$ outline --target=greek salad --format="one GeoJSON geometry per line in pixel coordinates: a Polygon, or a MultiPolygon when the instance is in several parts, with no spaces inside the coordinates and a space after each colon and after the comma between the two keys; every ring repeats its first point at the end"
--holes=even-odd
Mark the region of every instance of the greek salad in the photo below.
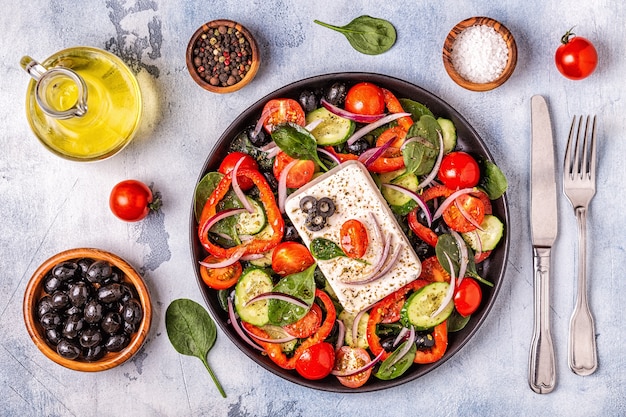
{"type": "Polygon", "coordinates": [[[411,368],[439,362],[447,351],[449,334],[463,329],[483,306],[483,292],[493,285],[490,276],[483,276],[481,266],[501,244],[506,231],[505,220],[492,210],[492,201],[502,198],[508,181],[496,164],[458,148],[455,122],[434,114],[427,106],[371,82],[335,82],[322,88],[304,89],[298,97],[268,99],[256,123],[241,131],[230,143],[227,155],[196,186],[194,204],[198,243],[205,254],[198,267],[204,285],[216,293],[234,331],[242,340],[281,368],[309,380],[337,379],[344,387],[359,388],[374,379],[387,381],[399,378],[411,368]],[[341,198],[355,188],[349,177],[336,177],[348,165],[364,172],[373,188],[361,194],[362,205],[341,198]],[[411,268],[398,269],[403,256],[417,261],[411,268]],[[351,303],[351,294],[369,294],[359,303],[351,303]],[[369,202],[383,202],[385,211],[370,208],[369,202]],[[334,180],[338,183],[334,189],[322,181],[334,180]],[[389,290],[369,290],[377,283],[389,290]],[[396,227],[400,236],[387,232],[396,227]]]}

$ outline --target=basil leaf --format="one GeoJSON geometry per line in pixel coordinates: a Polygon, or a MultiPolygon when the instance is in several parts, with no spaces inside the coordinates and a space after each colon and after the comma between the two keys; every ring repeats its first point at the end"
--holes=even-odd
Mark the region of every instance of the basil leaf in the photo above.
{"type": "Polygon", "coordinates": [[[343,34],[355,50],[364,54],[375,55],[383,53],[390,49],[395,43],[397,35],[394,26],[386,20],[365,15],[356,18],[344,26],[335,26],[316,20],[313,22],[320,25],[343,34]]]}
{"type": "Polygon", "coordinates": [[[196,221],[199,221],[202,211],[206,202],[217,186],[219,182],[220,182],[224,175],[218,172],[209,172],[204,176],[196,186],[194,196],[194,212],[196,221]]]}
{"type": "MultiPolygon", "coordinates": [[[[312,264],[314,265],[299,273],[287,275],[283,278],[274,286],[273,291],[291,295],[303,301],[310,306],[313,304],[315,296],[315,281],[314,277],[316,264],[312,264]]],[[[276,299],[270,299],[268,304],[269,312],[268,312],[270,324],[281,326],[293,323],[305,316],[308,310],[288,302],[276,299]]]]}
{"type": "Polygon", "coordinates": [[[297,159],[312,160],[318,164],[323,170],[327,171],[328,169],[321,161],[317,153],[317,142],[314,136],[308,131],[302,127],[293,123],[290,122],[276,126],[271,135],[273,140],[281,150],[291,157],[297,159]]]}
{"type": "Polygon", "coordinates": [[[200,359],[211,376],[216,386],[223,398],[227,397],[221,385],[214,374],[208,363],[207,358],[208,353],[215,343],[217,336],[216,325],[204,308],[194,301],[187,299],[177,299],[172,302],[166,310],[165,321],[168,337],[173,347],[181,354],[190,356],[194,356],[200,359]]]}
{"type": "Polygon", "coordinates": [[[484,189],[491,200],[494,200],[502,196],[508,187],[508,182],[506,177],[497,165],[490,161],[486,160],[481,160],[482,170],[481,181],[480,185],[484,189]]]}
{"type": "Polygon", "coordinates": [[[469,322],[471,318],[471,315],[464,317],[458,313],[455,308],[452,313],[447,320],[447,329],[449,333],[457,332],[463,329],[469,322]]]}
{"type": "Polygon", "coordinates": [[[402,349],[408,342],[407,340],[398,346],[398,347],[389,357],[382,362],[378,370],[375,374],[376,377],[382,380],[389,380],[394,379],[404,374],[411,366],[415,357],[417,349],[415,343],[412,343],[410,348],[407,353],[398,360],[397,357],[402,349]]]}
{"type": "MultiPolygon", "coordinates": [[[[427,115],[422,115],[417,123],[415,123],[410,127],[406,137],[411,138],[415,137],[425,139],[424,143],[419,141],[413,146],[421,146],[423,151],[423,156],[418,166],[414,168],[412,172],[417,175],[424,175],[430,173],[433,168],[439,152],[439,140],[437,131],[440,130],[439,124],[433,116],[427,115]]],[[[408,144],[405,149],[409,148],[408,144]]]]}
{"type": "Polygon", "coordinates": [[[434,118],[434,114],[423,104],[410,99],[400,98],[399,100],[401,104],[404,111],[411,113],[413,120],[419,121],[423,115],[428,115],[434,118]]]}
{"type": "Polygon", "coordinates": [[[311,241],[310,248],[311,253],[314,258],[322,260],[329,260],[337,257],[346,256],[343,250],[337,244],[330,240],[323,238],[316,238],[311,241]]]}
{"type": "MultiPolygon", "coordinates": [[[[449,273],[451,273],[450,266],[444,254],[446,252],[451,259],[455,275],[458,279],[458,273],[460,270],[461,255],[455,239],[451,234],[443,234],[439,236],[435,250],[437,258],[442,267],[449,273]]],[[[477,271],[473,251],[467,246],[468,256],[468,262],[466,270],[466,275],[474,278],[480,282],[493,288],[493,283],[492,283],[481,276],[477,271]]]]}
{"type": "Polygon", "coordinates": [[[425,154],[424,145],[418,141],[413,141],[415,142],[410,142],[403,147],[402,153],[407,173],[415,173],[419,168],[424,158],[425,154]]]}

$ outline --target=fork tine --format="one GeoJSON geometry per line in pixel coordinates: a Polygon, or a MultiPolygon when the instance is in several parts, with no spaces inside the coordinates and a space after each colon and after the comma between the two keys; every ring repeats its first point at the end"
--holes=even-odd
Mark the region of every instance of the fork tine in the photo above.
{"type": "MultiPolygon", "coordinates": [[[[576,152],[578,140],[579,132],[575,132],[581,127],[576,128],[576,118],[578,117],[574,116],[571,125],[567,143],[565,153],[564,170],[564,174],[566,174],[571,178],[573,176],[575,163],[572,159],[572,154],[576,152]]],[[[577,160],[577,158],[574,159],[577,160]]]]}
{"type": "Polygon", "coordinates": [[[591,181],[595,181],[596,164],[597,160],[596,143],[596,116],[594,115],[592,120],[591,137],[591,142],[590,151],[591,155],[589,156],[590,160],[589,169],[589,174],[591,181]]]}

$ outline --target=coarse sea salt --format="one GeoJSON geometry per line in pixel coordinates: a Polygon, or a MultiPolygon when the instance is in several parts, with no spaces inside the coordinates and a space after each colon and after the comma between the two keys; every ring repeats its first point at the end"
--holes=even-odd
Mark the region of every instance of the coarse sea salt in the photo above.
{"type": "Polygon", "coordinates": [[[505,68],[508,61],[508,49],[506,43],[503,38],[493,27],[485,25],[474,25],[463,30],[456,39],[453,45],[451,56],[453,66],[462,77],[471,82],[478,83],[488,83],[494,81],[501,75],[505,68]]]}

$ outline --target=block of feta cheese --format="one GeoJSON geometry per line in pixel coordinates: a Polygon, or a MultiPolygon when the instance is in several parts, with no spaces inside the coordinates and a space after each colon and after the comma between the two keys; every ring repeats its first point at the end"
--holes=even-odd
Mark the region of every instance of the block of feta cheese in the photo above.
{"type": "Polygon", "coordinates": [[[296,191],[287,198],[285,206],[286,213],[299,233],[306,246],[310,247],[311,241],[316,238],[328,239],[340,246],[340,230],[343,223],[352,218],[361,221],[367,229],[369,240],[368,248],[362,258],[354,259],[344,256],[337,257],[327,260],[317,260],[318,266],[335,292],[340,303],[349,312],[356,313],[368,307],[417,278],[421,271],[421,263],[386,202],[364,165],[357,161],[348,161],[330,170],[296,191]],[[311,196],[318,200],[327,196],[334,202],[335,212],[325,220],[325,225],[320,230],[314,231],[307,227],[307,213],[300,206],[301,199],[311,196]],[[387,238],[391,238],[389,254],[381,271],[391,267],[381,278],[367,283],[361,283],[357,281],[365,281],[383,251],[384,243],[387,238]],[[378,224],[381,235],[377,237],[376,224],[378,224]],[[397,253],[397,258],[393,264],[390,263],[397,253]]]}

